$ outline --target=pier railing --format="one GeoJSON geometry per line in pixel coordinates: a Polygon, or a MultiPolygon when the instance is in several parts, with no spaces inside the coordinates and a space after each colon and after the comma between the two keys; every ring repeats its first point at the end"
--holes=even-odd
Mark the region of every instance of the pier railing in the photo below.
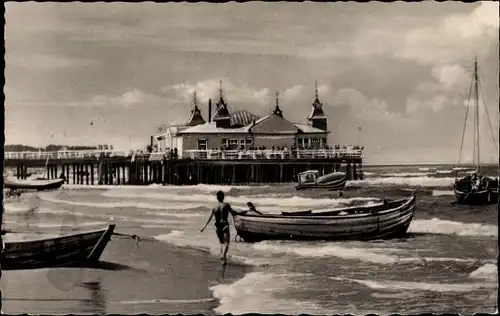
{"type": "Polygon", "coordinates": [[[111,157],[126,157],[131,155],[131,153],[126,151],[104,150],[78,150],[76,151],[65,151],[43,152],[5,152],[4,159],[15,160],[32,160],[49,159],[53,160],[64,159],[72,159],[95,158],[99,158],[102,154],[111,157]]]}
{"type": "Polygon", "coordinates": [[[346,149],[319,149],[315,150],[245,150],[227,150],[223,151],[219,150],[185,150],[185,158],[190,158],[194,160],[213,159],[218,159],[227,160],[234,159],[238,160],[245,159],[294,159],[337,158],[357,159],[362,158],[362,150],[346,149]]]}
{"type": "MultiPolygon", "coordinates": [[[[358,149],[318,149],[316,150],[217,150],[188,150],[184,151],[182,158],[196,160],[213,159],[230,160],[253,159],[297,159],[334,158],[357,159],[362,158],[362,150],[358,149]]],[[[96,160],[103,155],[107,157],[126,157],[139,158],[154,161],[173,158],[171,154],[163,152],[145,153],[134,153],[125,151],[107,150],[80,150],[78,151],[35,152],[5,152],[4,157],[5,160],[39,160],[84,159],[95,158],[96,160]]]]}

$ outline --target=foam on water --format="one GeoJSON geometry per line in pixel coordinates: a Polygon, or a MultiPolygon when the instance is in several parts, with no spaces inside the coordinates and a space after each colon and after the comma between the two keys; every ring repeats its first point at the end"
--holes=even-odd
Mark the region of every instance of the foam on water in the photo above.
{"type": "Polygon", "coordinates": [[[417,282],[395,281],[385,281],[365,280],[349,278],[335,277],[331,277],[332,280],[354,282],[376,290],[388,290],[392,291],[411,290],[416,290],[438,292],[469,292],[481,289],[490,289],[495,287],[495,283],[437,283],[417,282]]]}
{"type": "Polygon", "coordinates": [[[261,313],[271,314],[275,313],[288,314],[329,314],[329,311],[322,308],[314,302],[307,302],[290,299],[286,299],[275,297],[276,293],[282,292],[288,288],[292,288],[301,283],[296,280],[312,276],[308,274],[277,274],[261,272],[252,272],[247,274],[241,279],[231,284],[221,284],[210,287],[214,296],[219,300],[220,306],[214,309],[216,313],[221,314],[232,313],[232,314],[261,313]]]}
{"type": "Polygon", "coordinates": [[[433,190],[432,193],[433,196],[452,196],[454,195],[454,191],[452,190],[433,190]]]}
{"type": "Polygon", "coordinates": [[[294,254],[304,257],[318,258],[321,257],[335,257],[352,260],[357,260],[380,264],[391,264],[400,262],[400,258],[396,256],[372,251],[368,248],[354,248],[344,247],[337,243],[329,243],[323,246],[306,246],[299,243],[280,243],[263,241],[252,246],[256,250],[268,252],[294,254]]]}
{"type": "Polygon", "coordinates": [[[498,267],[496,264],[492,263],[487,263],[470,273],[469,277],[475,279],[482,279],[494,282],[498,280],[498,267]]]}
{"type": "Polygon", "coordinates": [[[426,172],[432,170],[436,169],[435,168],[425,167],[421,167],[417,169],[420,171],[422,171],[426,172]]]}
{"type": "Polygon", "coordinates": [[[155,189],[159,189],[167,191],[169,190],[186,191],[188,192],[193,190],[197,190],[202,192],[213,193],[219,191],[228,192],[234,189],[266,188],[270,186],[257,184],[255,185],[209,185],[205,184],[191,185],[180,186],[168,185],[153,184],[145,186],[143,185],[78,185],[64,184],[62,189],[75,190],[89,189],[104,190],[119,190],[144,189],[148,190],[155,189]]]}
{"type": "MultiPolygon", "coordinates": [[[[335,206],[346,205],[358,201],[371,201],[378,200],[378,198],[368,197],[346,198],[330,198],[319,199],[279,194],[275,196],[271,194],[267,197],[245,196],[227,196],[226,201],[231,204],[238,206],[246,205],[247,201],[252,201],[257,207],[264,206],[301,207],[306,207],[313,208],[323,206],[335,206]]],[[[214,197],[206,194],[197,194],[183,195],[152,192],[145,193],[133,192],[126,192],[115,190],[102,193],[102,196],[118,198],[144,198],[168,201],[184,202],[188,199],[191,204],[187,204],[191,207],[206,207],[214,197]]]]}
{"type": "Polygon", "coordinates": [[[454,183],[454,178],[447,177],[439,178],[424,176],[417,177],[394,177],[372,178],[361,180],[348,181],[346,185],[349,187],[377,185],[394,186],[410,186],[433,187],[441,187],[450,186],[454,183]]]}
{"type": "Polygon", "coordinates": [[[429,220],[413,220],[409,228],[409,232],[416,233],[424,233],[441,234],[465,236],[483,236],[494,237],[498,236],[498,226],[494,225],[488,225],[476,223],[467,223],[444,220],[434,218],[429,220]]]}
{"type": "Polygon", "coordinates": [[[453,172],[454,171],[450,169],[447,169],[443,170],[437,170],[436,173],[439,174],[448,174],[453,172]]]}
{"type": "Polygon", "coordinates": [[[108,224],[107,222],[79,222],[74,224],[60,223],[44,223],[32,224],[31,222],[29,226],[32,226],[42,228],[78,228],[89,227],[100,226],[104,226],[108,224]]]}
{"type": "Polygon", "coordinates": [[[418,253],[413,254],[403,249],[387,247],[371,247],[367,248],[363,247],[347,246],[349,244],[343,244],[334,242],[326,243],[321,243],[321,245],[313,245],[309,246],[301,243],[287,242],[283,243],[272,241],[265,241],[253,244],[253,249],[263,252],[274,253],[289,254],[312,258],[335,257],[346,260],[357,260],[370,263],[387,265],[411,263],[420,264],[425,264],[428,262],[450,262],[471,263],[479,261],[473,258],[428,257],[419,256],[418,253]]]}
{"type": "MultiPolygon", "coordinates": [[[[159,205],[157,204],[148,203],[131,201],[125,202],[92,202],[76,201],[60,199],[44,195],[45,196],[39,196],[41,200],[57,204],[64,204],[68,205],[89,207],[96,208],[104,208],[108,209],[117,208],[138,208],[147,209],[164,210],[168,209],[177,210],[183,210],[196,209],[201,207],[200,203],[172,203],[159,205]]],[[[183,199],[185,202],[186,198],[183,199]]]]}
{"type": "Polygon", "coordinates": [[[434,174],[435,173],[429,172],[399,172],[395,173],[390,173],[384,174],[384,176],[391,177],[419,177],[426,176],[434,174]]]}
{"type": "Polygon", "coordinates": [[[64,223],[65,222],[49,223],[45,222],[43,223],[23,222],[7,220],[4,220],[4,224],[7,224],[17,226],[25,226],[43,228],[59,228],[76,227],[74,228],[80,227],[84,227],[101,226],[106,225],[109,223],[100,221],[86,222],[64,223]]]}

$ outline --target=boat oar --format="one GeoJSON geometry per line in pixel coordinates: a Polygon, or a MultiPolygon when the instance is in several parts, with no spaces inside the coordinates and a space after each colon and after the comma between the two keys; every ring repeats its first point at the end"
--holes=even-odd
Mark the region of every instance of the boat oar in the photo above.
{"type": "Polygon", "coordinates": [[[151,241],[155,241],[155,239],[151,237],[141,237],[137,235],[133,234],[126,234],[114,232],[113,234],[114,236],[125,237],[130,238],[135,241],[136,248],[137,247],[139,247],[139,242],[142,240],[151,241]]]}
{"type": "Polygon", "coordinates": [[[247,201],[247,205],[249,208],[249,210],[254,212],[260,215],[263,215],[263,213],[262,213],[257,210],[256,209],[253,203],[249,201],[248,203],[247,201]]]}

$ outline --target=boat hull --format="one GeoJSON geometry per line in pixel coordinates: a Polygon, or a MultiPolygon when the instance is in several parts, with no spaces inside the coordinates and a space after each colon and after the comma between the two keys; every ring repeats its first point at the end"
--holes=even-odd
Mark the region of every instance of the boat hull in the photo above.
{"type": "Polygon", "coordinates": [[[347,215],[330,215],[344,210],[306,215],[275,215],[236,215],[234,221],[237,233],[245,242],[256,242],[264,240],[363,240],[398,238],[405,235],[413,218],[416,198],[402,200],[397,207],[386,209],[381,205],[377,207],[364,207],[344,209],[350,212],[362,211],[366,213],[347,215]]]}
{"type": "Polygon", "coordinates": [[[52,238],[14,242],[6,242],[2,257],[1,266],[2,270],[18,270],[57,267],[90,266],[98,262],[115,229],[115,225],[109,225],[107,229],[92,231],[52,238]]]}
{"type": "Polygon", "coordinates": [[[40,191],[45,190],[55,190],[60,188],[64,183],[65,179],[45,180],[29,180],[11,179],[7,178],[4,182],[4,188],[14,190],[36,190],[40,191]]]}
{"type": "Polygon", "coordinates": [[[499,202],[499,194],[498,190],[483,190],[472,193],[468,192],[461,191],[456,188],[454,190],[456,199],[458,203],[463,204],[476,205],[480,205],[495,204],[499,202]]]}
{"type": "Polygon", "coordinates": [[[299,183],[299,184],[295,186],[296,190],[304,190],[309,189],[339,191],[344,189],[347,179],[345,175],[341,177],[341,178],[330,181],[320,182],[319,181],[312,183],[299,183]]]}
{"type": "Polygon", "coordinates": [[[453,186],[456,199],[458,203],[462,204],[477,205],[497,204],[499,201],[498,179],[486,178],[490,183],[487,188],[480,189],[474,192],[471,191],[471,187],[470,176],[463,178],[456,181],[453,186]]]}

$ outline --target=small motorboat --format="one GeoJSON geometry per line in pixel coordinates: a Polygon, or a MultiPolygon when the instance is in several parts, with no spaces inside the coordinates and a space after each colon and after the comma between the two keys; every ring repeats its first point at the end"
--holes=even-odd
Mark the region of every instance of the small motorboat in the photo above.
{"type": "Polygon", "coordinates": [[[4,179],[4,188],[12,190],[35,190],[39,191],[48,190],[55,190],[60,188],[64,184],[65,180],[64,178],[50,180],[46,179],[26,179],[26,180],[9,177],[4,179]]]}
{"type": "Polygon", "coordinates": [[[312,189],[319,189],[335,191],[341,191],[345,186],[347,179],[346,174],[342,172],[337,172],[326,174],[322,176],[319,176],[319,170],[309,170],[298,174],[298,185],[294,186],[297,190],[312,189]]]}
{"type": "Polygon", "coordinates": [[[469,175],[455,180],[454,185],[453,184],[456,199],[458,203],[465,204],[482,205],[498,203],[499,195],[499,179],[485,176],[481,177],[477,175],[469,175]],[[479,185],[476,184],[472,176],[475,176],[479,178],[479,185]]]}
{"type": "Polygon", "coordinates": [[[114,231],[116,225],[112,224],[105,229],[74,234],[51,238],[21,241],[5,242],[1,260],[1,270],[18,270],[57,267],[90,266],[98,262],[114,231]]]}
{"type": "Polygon", "coordinates": [[[365,240],[398,238],[404,236],[413,218],[417,197],[413,195],[409,198],[389,201],[385,200],[379,204],[346,208],[329,211],[313,212],[312,210],[296,212],[284,212],[278,215],[258,215],[243,213],[234,215],[234,224],[238,235],[246,242],[256,242],[264,240],[365,240]]]}

